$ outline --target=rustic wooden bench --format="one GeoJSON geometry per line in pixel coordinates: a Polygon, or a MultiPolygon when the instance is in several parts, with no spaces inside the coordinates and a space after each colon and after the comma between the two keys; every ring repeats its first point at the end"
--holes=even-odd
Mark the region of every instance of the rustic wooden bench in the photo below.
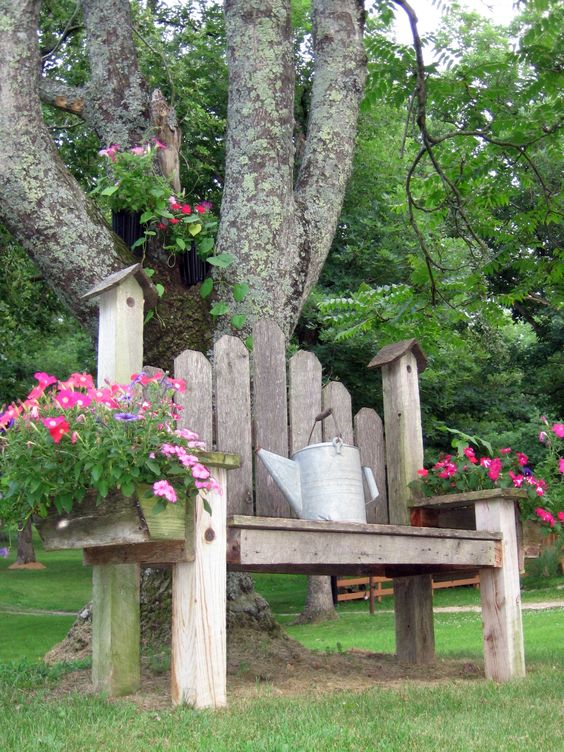
{"type": "MultiPolygon", "coordinates": [[[[519,588],[519,560],[515,521],[515,497],[487,491],[464,503],[475,508],[476,530],[409,525],[410,484],[424,460],[419,399],[418,373],[425,367],[425,357],[414,339],[383,348],[368,366],[382,369],[385,427],[374,409],[362,408],[353,419],[350,395],[342,384],[333,382],[322,387],[322,366],[313,354],[299,351],[286,363],[286,344],[282,331],[272,322],[260,321],[254,326],[252,358],[239,338],[224,336],[214,346],[213,367],[202,353],[187,350],[175,359],[175,377],[187,380],[188,388],[178,401],[185,408],[180,425],[195,430],[210,448],[239,456],[240,466],[227,472],[217,470],[224,493],[214,495],[210,516],[199,497],[194,506],[193,545],[187,546],[191,561],[173,560],[173,648],[171,662],[172,697],[175,704],[187,702],[198,707],[220,707],[226,705],[225,571],[290,572],[324,575],[369,574],[394,578],[397,656],[401,660],[422,663],[434,661],[434,645],[431,574],[447,571],[480,571],[486,676],[502,682],[525,674],[519,588]],[[261,447],[287,457],[307,445],[316,415],[331,406],[345,442],[359,446],[362,464],[372,469],[380,490],[380,501],[367,509],[367,523],[325,522],[294,519],[287,503],[260,462],[255,464],[255,449],[261,447]]],[[[94,633],[103,637],[93,642],[93,673],[100,688],[135,691],[139,683],[139,648],[131,645],[138,630],[133,616],[138,604],[139,563],[99,563],[85,555],[94,565],[95,600],[94,633]],[[125,637],[123,623],[133,625],[125,637]]],[[[148,285],[137,265],[102,283],[89,295],[100,300],[99,378],[125,379],[140,368],[144,291],[148,285]]],[[[313,442],[328,440],[332,436],[317,423],[311,438],[313,442]]],[[[422,510],[446,508],[444,500],[426,502],[422,510]]]]}

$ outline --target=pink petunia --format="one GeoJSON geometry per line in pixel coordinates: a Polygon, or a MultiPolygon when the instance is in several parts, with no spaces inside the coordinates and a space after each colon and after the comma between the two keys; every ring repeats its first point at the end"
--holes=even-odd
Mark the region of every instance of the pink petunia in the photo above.
{"type": "Polygon", "coordinates": [[[209,478],[211,472],[205,466],[200,463],[196,463],[191,467],[192,476],[196,479],[204,480],[209,478]]]}
{"type": "Polygon", "coordinates": [[[427,469],[423,468],[418,470],[417,473],[420,477],[427,477],[429,473],[427,469]]]}
{"type": "Polygon", "coordinates": [[[56,377],[50,375],[44,372],[38,372],[33,375],[39,383],[44,387],[46,387],[57,382],[56,377]]]}
{"type": "Polygon", "coordinates": [[[509,476],[510,476],[513,482],[514,487],[519,488],[522,486],[525,479],[523,475],[521,474],[517,474],[510,470],[509,472],[509,476]]]}
{"type": "Polygon", "coordinates": [[[511,451],[512,451],[510,447],[506,447],[508,448],[504,448],[500,449],[500,454],[505,455],[507,455],[511,453],[511,451]]]}
{"type": "Polygon", "coordinates": [[[478,461],[475,455],[474,449],[471,447],[466,447],[464,450],[464,454],[467,459],[473,464],[477,464],[479,462],[478,461]]]}
{"type": "Polygon", "coordinates": [[[522,466],[526,466],[528,462],[528,456],[521,452],[516,453],[518,464],[522,466]]]}
{"type": "Polygon", "coordinates": [[[557,513],[557,517],[560,522],[564,524],[564,511],[561,511],[557,513]]]}
{"type": "Polygon", "coordinates": [[[559,458],[559,471],[560,473],[564,473],[564,458],[559,458]]]}
{"type": "Polygon", "coordinates": [[[564,423],[557,423],[552,426],[552,429],[555,434],[558,438],[564,438],[564,423]]]}
{"type": "Polygon", "coordinates": [[[181,212],[186,215],[190,215],[192,212],[192,210],[189,204],[183,204],[181,207],[181,212]]]}
{"type": "Polygon", "coordinates": [[[152,139],[157,149],[166,149],[168,148],[166,144],[154,136],[152,139]]]}
{"type": "Polygon", "coordinates": [[[497,481],[500,475],[502,467],[502,463],[500,458],[494,458],[489,468],[488,473],[489,478],[494,482],[497,481]]]}
{"type": "Polygon", "coordinates": [[[143,156],[146,152],[145,148],[140,146],[137,146],[132,148],[128,151],[136,156],[143,156]]]}
{"type": "Polygon", "coordinates": [[[55,402],[63,409],[69,409],[77,405],[78,402],[81,395],[73,391],[66,390],[62,390],[55,396],[55,402]]]}
{"type": "Polygon", "coordinates": [[[67,379],[66,384],[87,389],[91,389],[94,388],[94,383],[93,378],[90,374],[84,373],[74,373],[67,379]]]}

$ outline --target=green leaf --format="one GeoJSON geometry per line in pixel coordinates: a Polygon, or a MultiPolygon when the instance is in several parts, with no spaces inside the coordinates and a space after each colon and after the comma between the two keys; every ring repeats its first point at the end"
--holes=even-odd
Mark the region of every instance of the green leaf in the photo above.
{"type": "Polygon", "coordinates": [[[214,243],[214,239],[210,237],[205,237],[198,240],[198,252],[203,255],[207,254],[213,249],[214,243]]]}
{"type": "Polygon", "coordinates": [[[95,482],[99,481],[103,474],[104,470],[103,466],[101,465],[95,465],[92,469],[91,473],[93,481],[95,482]]]}
{"type": "Polygon", "coordinates": [[[155,218],[155,214],[150,210],[146,211],[141,215],[140,220],[141,224],[144,224],[150,221],[155,218]]]}
{"type": "Polygon", "coordinates": [[[155,314],[154,309],[150,309],[147,313],[144,319],[144,324],[150,323],[149,322],[154,316],[155,314]]]}
{"type": "Polygon", "coordinates": [[[155,286],[158,296],[161,297],[164,295],[165,289],[163,285],[159,283],[158,282],[155,286]]]}
{"type": "Polygon", "coordinates": [[[231,265],[235,261],[235,257],[231,254],[227,253],[222,253],[214,256],[210,256],[207,260],[211,265],[216,266],[221,268],[225,268],[231,265]]]}
{"type": "Polygon", "coordinates": [[[181,250],[185,250],[186,248],[186,243],[181,237],[177,237],[176,240],[176,244],[181,250]]]}
{"type": "Polygon", "coordinates": [[[189,224],[188,229],[190,235],[195,236],[200,233],[202,229],[202,225],[199,223],[189,224]]]}
{"type": "Polygon", "coordinates": [[[145,241],[145,237],[142,237],[138,239],[131,245],[131,248],[132,250],[137,247],[144,245],[145,241]]]}
{"type": "Polygon", "coordinates": [[[233,286],[233,296],[236,302],[242,302],[248,294],[249,290],[249,285],[246,283],[238,283],[233,286]]]}
{"type": "Polygon", "coordinates": [[[203,282],[200,288],[200,295],[203,300],[210,295],[213,289],[214,283],[213,279],[211,277],[207,277],[203,282]]]}
{"type": "Polygon", "coordinates": [[[133,483],[130,479],[121,483],[121,490],[124,496],[129,497],[133,495],[135,488],[133,483]]]}
{"type": "Polygon", "coordinates": [[[253,338],[250,334],[245,340],[244,343],[248,350],[252,352],[253,348],[253,338]]]}
{"type": "Polygon", "coordinates": [[[212,514],[212,510],[210,505],[206,498],[204,497],[202,500],[203,506],[205,511],[211,516],[212,514]]]}
{"type": "Polygon", "coordinates": [[[161,474],[161,470],[159,464],[153,460],[149,459],[145,461],[145,466],[153,472],[157,476],[161,474]]]}
{"type": "Polygon", "coordinates": [[[115,185],[114,186],[110,186],[106,188],[101,191],[101,195],[106,196],[110,196],[114,194],[119,188],[119,186],[115,185]]]}
{"type": "Polygon", "coordinates": [[[226,303],[222,302],[218,302],[211,308],[210,313],[213,316],[217,316],[224,315],[229,312],[229,307],[226,303]]]}
{"type": "Polygon", "coordinates": [[[149,267],[145,268],[144,267],[144,271],[146,275],[146,276],[150,278],[154,276],[155,272],[156,271],[152,268],[147,268],[149,267]]]}
{"type": "Polygon", "coordinates": [[[235,314],[231,319],[231,323],[234,328],[238,330],[242,329],[246,322],[247,316],[243,314],[235,314]]]}

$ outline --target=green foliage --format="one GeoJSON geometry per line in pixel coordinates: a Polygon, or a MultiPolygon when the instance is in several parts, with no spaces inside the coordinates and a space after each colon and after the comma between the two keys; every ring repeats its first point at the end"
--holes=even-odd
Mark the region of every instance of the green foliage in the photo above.
{"type": "Polygon", "coordinates": [[[146,484],[149,488],[143,491],[145,497],[154,498],[156,511],[162,511],[169,503],[192,496],[197,487],[211,487],[210,473],[191,452],[201,445],[195,434],[186,430],[172,430],[178,414],[170,395],[185,385],[161,374],[150,377],[141,374],[128,385],[109,385],[96,390],[89,374],[73,374],[63,383],[44,373],[37,373],[38,384],[21,404],[13,404],[0,417],[0,517],[4,522],[16,524],[33,515],[45,516],[53,505],[58,513],[67,512],[82,501],[89,490],[94,491],[98,502],[114,490],[129,498],[146,484]]]}
{"type": "Polygon", "coordinates": [[[61,368],[68,372],[87,370],[94,368],[95,358],[90,337],[78,325],[43,281],[41,275],[24,250],[14,242],[5,230],[0,226],[0,309],[0,408],[9,401],[24,397],[32,386],[34,372],[45,368],[49,370],[61,368]]]}

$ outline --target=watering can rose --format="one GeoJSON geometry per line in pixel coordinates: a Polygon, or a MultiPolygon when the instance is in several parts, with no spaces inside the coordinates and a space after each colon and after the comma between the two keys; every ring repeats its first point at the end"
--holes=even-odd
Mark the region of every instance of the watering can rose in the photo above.
{"type": "Polygon", "coordinates": [[[147,485],[158,510],[194,494],[199,490],[219,490],[218,485],[197,454],[206,447],[192,430],[175,428],[181,409],[173,400],[174,393],[184,391],[185,383],[163,374],[133,374],[130,384],[122,385],[108,382],[96,389],[91,375],[75,373],[63,381],[40,371],[35,376],[37,383],[24,401],[10,405],[0,412],[0,517],[4,522],[20,524],[33,514],[44,518],[52,506],[59,512],[68,512],[83,500],[88,491],[94,490],[99,501],[115,490],[128,497],[133,496],[140,485],[147,485]]]}

